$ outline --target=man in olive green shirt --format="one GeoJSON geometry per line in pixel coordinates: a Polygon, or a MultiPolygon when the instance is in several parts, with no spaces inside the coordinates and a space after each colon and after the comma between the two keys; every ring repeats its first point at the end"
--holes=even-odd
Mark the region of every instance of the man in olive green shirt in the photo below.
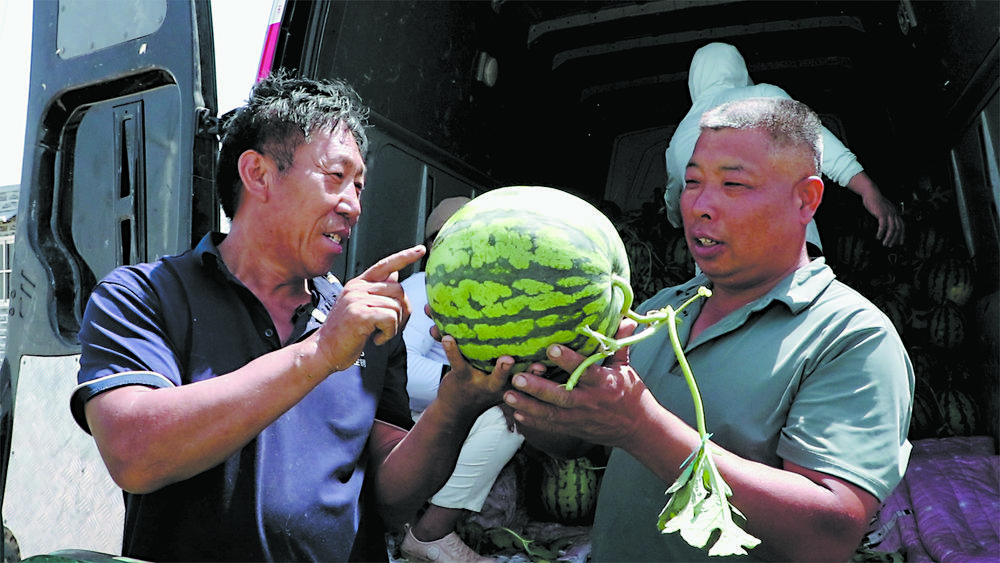
{"type": "MultiPolygon", "coordinates": [[[[714,292],[683,311],[679,336],[701,390],[716,465],[733,492],[730,501],[747,517],[746,530],[762,542],[740,560],[848,561],[881,503],[901,479],[909,456],[908,431],[913,382],[912,368],[893,325],[867,300],[837,280],[822,259],[810,261],[806,252],[805,231],[822,198],[820,122],[813,111],[793,100],[758,98],[736,101],[706,113],[701,122],[702,133],[690,162],[680,203],[688,246],[703,273],[686,285],[663,290],[642,306],[640,311],[679,306],[704,284],[714,292]]],[[[694,424],[692,400],[665,330],[588,369],[571,393],[544,378],[518,373],[505,399],[527,439],[550,450],[570,455],[585,443],[615,447],[604,477],[593,533],[595,561],[709,561],[707,549],[693,549],[677,533],[661,534],[656,523],[667,498],[663,493],[678,477],[686,459],[701,443],[694,424]]],[[[570,371],[584,359],[565,347],[553,346],[548,355],[561,367],[570,371]]],[[[630,335],[636,323],[626,320],[618,336],[630,335]]]]}

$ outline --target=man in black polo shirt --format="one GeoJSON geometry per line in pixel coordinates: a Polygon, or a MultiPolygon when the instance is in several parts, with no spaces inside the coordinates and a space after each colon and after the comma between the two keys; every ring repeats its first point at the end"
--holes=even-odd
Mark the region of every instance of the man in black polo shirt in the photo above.
{"type": "MultiPolygon", "coordinates": [[[[116,269],[97,286],[85,312],[79,384],[71,404],[81,426],[92,433],[112,477],[125,490],[126,516],[123,555],[157,561],[387,560],[383,531],[371,508],[395,525],[406,521],[448,478],[465,437],[479,414],[498,402],[508,374],[503,367],[487,377],[468,368],[451,372],[442,383],[437,399],[412,429],[405,386],[405,349],[399,336],[410,312],[395,272],[420,258],[426,250],[420,245],[394,254],[343,285],[328,273],[358,220],[366,169],[365,109],[349,85],[276,76],[256,85],[249,101],[227,124],[217,174],[223,209],[232,222],[229,234],[210,233],[191,251],[152,263],[116,269]]],[[[453,338],[444,340],[450,357],[459,358],[453,338]]]]}

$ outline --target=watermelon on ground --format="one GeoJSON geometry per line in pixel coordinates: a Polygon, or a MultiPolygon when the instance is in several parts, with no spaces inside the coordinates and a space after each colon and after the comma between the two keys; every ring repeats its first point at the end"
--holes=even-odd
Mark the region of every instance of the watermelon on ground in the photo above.
{"type": "Polygon", "coordinates": [[[586,524],[592,519],[598,495],[601,468],[593,467],[593,463],[587,456],[573,459],[550,458],[543,465],[544,469],[541,484],[541,497],[542,505],[548,514],[562,524],[586,524]]]}

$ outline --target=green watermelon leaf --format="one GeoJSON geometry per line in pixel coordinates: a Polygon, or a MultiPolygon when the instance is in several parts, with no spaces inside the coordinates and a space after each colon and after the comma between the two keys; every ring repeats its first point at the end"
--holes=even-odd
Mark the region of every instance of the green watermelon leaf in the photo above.
{"type": "Polygon", "coordinates": [[[709,556],[740,555],[759,544],[759,540],[743,530],[736,520],[745,521],[742,513],[728,502],[731,490],[719,474],[709,447],[708,434],[693,454],[684,472],[667,491],[670,497],[658,520],[658,527],[662,533],[678,532],[688,544],[702,549],[715,537],[714,543],[709,550],[709,556]]]}
{"type": "Polygon", "coordinates": [[[490,528],[487,533],[494,544],[501,547],[510,547],[522,551],[530,556],[534,562],[539,562],[543,560],[554,560],[559,554],[557,550],[551,549],[539,544],[532,540],[524,538],[509,528],[505,527],[490,528]]]}

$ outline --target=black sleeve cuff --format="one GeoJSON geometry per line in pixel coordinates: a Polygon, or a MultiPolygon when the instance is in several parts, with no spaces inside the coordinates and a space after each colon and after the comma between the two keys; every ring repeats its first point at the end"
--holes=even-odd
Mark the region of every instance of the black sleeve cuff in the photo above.
{"type": "Polygon", "coordinates": [[[162,375],[154,372],[122,372],[82,383],[75,388],[70,399],[70,406],[72,414],[78,425],[89,434],[90,430],[84,414],[84,406],[90,399],[103,392],[120,387],[132,385],[138,385],[155,388],[174,387],[174,383],[162,375]]]}

